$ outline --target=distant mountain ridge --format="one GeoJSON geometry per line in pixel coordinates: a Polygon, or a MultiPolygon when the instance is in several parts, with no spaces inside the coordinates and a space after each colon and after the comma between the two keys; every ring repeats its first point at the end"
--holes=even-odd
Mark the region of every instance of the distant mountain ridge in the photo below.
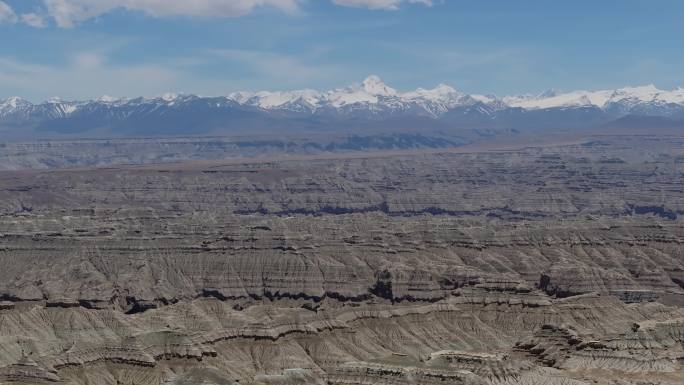
{"type": "Polygon", "coordinates": [[[367,129],[414,128],[470,128],[474,129],[501,128],[522,129],[526,128],[591,126],[636,116],[657,116],[677,122],[684,119],[684,89],[660,90],[654,86],[628,87],[615,90],[558,92],[551,90],[535,96],[529,95],[499,97],[491,95],[467,94],[443,84],[431,89],[420,88],[409,92],[400,92],[382,82],[378,76],[369,76],[362,83],[328,91],[305,90],[285,91],[238,92],[219,97],[167,94],[153,98],[115,98],[107,96],[88,101],[65,101],[54,98],[36,105],[16,96],[0,101],[0,127],[4,133],[31,132],[37,137],[48,133],[73,134],[97,131],[109,135],[144,135],[226,133],[239,131],[367,129]]]}

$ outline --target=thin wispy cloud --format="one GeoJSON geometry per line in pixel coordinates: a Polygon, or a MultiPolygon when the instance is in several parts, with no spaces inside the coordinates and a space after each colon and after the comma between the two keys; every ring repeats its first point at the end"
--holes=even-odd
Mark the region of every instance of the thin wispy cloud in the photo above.
{"type": "Polygon", "coordinates": [[[70,99],[79,99],[85,96],[94,97],[104,94],[113,95],[135,95],[160,94],[169,90],[170,86],[176,84],[181,75],[179,71],[173,68],[158,64],[132,65],[121,65],[109,64],[107,58],[98,52],[82,52],[74,55],[66,66],[46,65],[36,64],[9,57],[0,57],[0,88],[7,89],[22,90],[24,95],[39,95],[43,98],[51,96],[58,96],[70,99]]]}
{"type": "Polygon", "coordinates": [[[277,80],[284,85],[299,85],[308,80],[308,82],[333,79],[340,74],[341,70],[338,66],[316,63],[312,63],[319,55],[322,48],[314,47],[308,55],[299,55],[278,53],[269,51],[231,49],[213,49],[208,52],[224,61],[239,65],[249,70],[254,78],[267,82],[277,80]],[[287,81],[283,82],[284,74],[287,81]]]}
{"type": "Polygon", "coordinates": [[[0,24],[10,23],[14,23],[17,21],[17,17],[15,12],[14,11],[8,4],[3,1],[0,1],[0,24]]]}
{"type": "Polygon", "coordinates": [[[31,12],[31,13],[22,14],[21,17],[22,22],[27,25],[36,28],[45,28],[47,25],[45,21],[44,17],[36,13],[31,12]]]}
{"type": "Polygon", "coordinates": [[[281,89],[294,88],[313,82],[332,82],[346,75],[344,67],[322,62],[320,57],[326,53],[326,47],[313,47],[305,54],[288,54],[262,50],[210,49],[198,55],[169,57],[128,63],[117,61],[117,47],[104,47],[94,50],[67,53],[66,60],[58,63],[43,64],[0,55],[0,89],[18,96],[28,97],[37,102],[54,96],[73,100],[95,98],[105,94],[120,97],[154,96],[169,92],[184,92],[208,95],[224,95],[234,91],[270,88],[275,84],[281,89]],[[233,70],[210,76],[203,70],[209,66],[229,68],[233,70]]]}
{"type": "Polygon", "coordinates": [[[31,27],[38,28],[43,28],[47,26],[44,16],[40,14],[33,12],[26,13],[18,15],[12,7],[7,3],[3,1],[0,1],[0,25],[5,24],[14,24],[20,22],[25,24],[31,27]]]}
{"type": "Polygon", "coordinates": [[[142,12],[154,17],[185,16],[208,17],[237,17],[247,15],[257,8],[264,7],[271,7],[289,13],[294,13],[299,10],[300,0],[196,0],[192,1],[182,0],[44,0],[47,14],[54,19],[58,27],[69,28],[79,23],[102,15],[116,9],[142,12]]]}
{"type": "Polygon", "coordinates": [[[433,0],[333,0],[333,3],[337,5],[351,7],[365,8],[377,10],[397,10],[403,3],[416,4],[420,4],[428,6],[433,6],[433,0]]]}
{"type": "Polygon", "coordinates": [[[655,83],[663,89],[684,85],[681,69],[684,53],[676,49],[684,4],[668,7],[643,7],[626,3],[622,17],[614,18],[614,6],[585,0],[539,5],[528,2],[500,2],[495,13],[487,2],[427,0],[0,0],[0,59],[0,98],[16,95],[35,100],[56,95],[68,98],[86,99],[104,94],[119,96],[151,96],[166,92],[183,92],[205,95],[221,95],[240,90],[332,89],[356,82],[371,74],[377,74],[397,89],[412,89],[446,83],[464,92],[504,94],[537,93],[549,88],[619,88],[629,84],[655,83]],[[660,22],[646,25],[642,22],[646,17],[660,22]],[[632,47],[643,47],[637,55],[632,47]]]}
{"type": "MultiPolygon", "coordinates": [[[[46,19],[52,20],[56,26],[63,28],[72,28],[81,23],[104,15],[118,9],[142,13],[158,18],[184,16],[191,17],[229,18],[245,16],[260,8],[271,8],[287,14],[299,14],[306,5],[307,0],[144,0],[41,0],[42,7],[39,11],[18,15],[5,1],[0,1],[0,23],[14,23],[20,21],[29,26],[43,28],[47,26],[46,19]]],[[[434,0],[330,0],[333,4],[344,7],[364,8],[374,10],[396,10],[405,4],[420,4],[426,6],[434,5],[434,0]]]]}

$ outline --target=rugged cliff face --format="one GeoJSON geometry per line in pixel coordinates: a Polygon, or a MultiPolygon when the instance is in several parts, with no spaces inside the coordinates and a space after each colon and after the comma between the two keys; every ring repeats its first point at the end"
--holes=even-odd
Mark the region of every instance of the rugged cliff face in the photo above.
{"type": "Polygon", "coordinates": [[[227,164],[214,162],[51,171],[5,171],[0,175],[0,381],[24,383],[111,384],[565,384],[681,384],[684,377],[684,225],[684,171],[681,140],[640,137],[499,153],[443,154],[227,164]]]}

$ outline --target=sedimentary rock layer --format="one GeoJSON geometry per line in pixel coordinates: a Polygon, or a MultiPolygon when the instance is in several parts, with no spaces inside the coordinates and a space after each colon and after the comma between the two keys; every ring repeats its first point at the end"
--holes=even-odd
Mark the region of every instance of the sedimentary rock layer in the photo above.
{"type": "Polygon", "coordinates": [[[600,143],[494,153],[444,154],[226,164],[217,162],[49,171],[7,171],[0,174],[0,382],[91,384],[310,384],[435,384],[679,384],[684,376],[684,260],[681,244],[684,240],[684,170],[678,141],[647,138],[606,138],[600,143]],[[636,142],[646,151],[635,154],[636,142]]]}

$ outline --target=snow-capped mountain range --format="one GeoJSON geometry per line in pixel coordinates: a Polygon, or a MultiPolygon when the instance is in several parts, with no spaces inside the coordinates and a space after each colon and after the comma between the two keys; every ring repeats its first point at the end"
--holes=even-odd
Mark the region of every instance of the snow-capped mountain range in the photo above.
{"type": "Polygon", "coordinates": [[[279,92],[240,92],[229,94],[227,98],[240,104],[268,110],[284,110],[315,113],[320,110],[336,110],[340,112],[358,110],[367,110],[371,112],[379,112],[398,111],[414,109],[423,110],[422,112],[436,117],[454,107],[474,104],[479,101],[490,103],[497,99],[479,95],[467,95],[457,91],[451,87],[442,84],[433,89],[428,90],[420,88],[412,92],[401,93],[387,85],[377,76],[369,76],[362,83],[343,88],[322,92],[310,89],[279,92]]]}
{"type": "Polygon", "coordinates": [[[520,107],[528,109],[538,109],[583,106],[593,106],[606,109],[616,105],[621,105],[629,109],[639,105],[662,105],[673,104],[684,105],[684,88],[679,88],[669,91],[660,90],[653,85],[637,87],[627,87],[615,90],[591,91],[576,91],[564,93],[553,91],[548,91],[536,96],[511,96],[503,98],[504,103],[512,107],[520,107]]]}
{"type": "Polygon", "coordinates": [[[312,111],[329,106],[340,109],[354,104],[373,106],[373,105],[403,107],[410,105],[420,106],[427,112],[436,116],[456,107],[481,103],[496,109],[515,107],[526,109],[537,109],[579,107],[596,107],[604,109],[616,105],[622,105],[629,109],[643,104],[658,105],[676,104],[684,106],[684,87],[669,91],[659,90],[653,85],[638,87],[628,87],[615,90],[562,92],[548,91],[538,95],[520,95],[498,98],[492,95],[464,94],[445,84],[441,84],[432,89],[419,89],[405,93],[401,93],[383,83],[378,76],[370,76],[359,85],[323,92],[312,90],[303,90],[283,92],[269,92],[265,91],[253,93],[245,92],[233,93],[227,97],[237,102],[266,109],[286,109],[298,106],[306,110],[312,111]]]}
{"type": "Polygon", "coordinates": [[[684,119],[684,89],[660,90],[654,86],[628,87],[615,90],[559,92],[547,91],[538,95],[522,95],[499,97],[491,95],[467,94],[443,84],[431,89],[420,88],[409,92],[400,92],[382,82],[378,76],[370,76],[362,82],[348,87],[323,92],[309,89],[292,91],[237,92],[221,97],[204,97],[193,95],[167,94],[152,98],[116,98],[107,96],[87,101],[64,101],[54,98],[38,104],[33,104],[16,96],[0,101],[0,127],[30,128],[42,131],[77,132],[106,128],[110,130],[143,132],[182,131],[198,132],[241,127],[261,128],[267,126],[305,126],[313,130],[317,127],[355,125],[361,127],[377,126],[378,122],[385,121],[388,127],[395,123],[418,128],[422,125],[486,127],[511,127],[538,126],[546,124],[594,124],[633,115],[684,119]]]}

